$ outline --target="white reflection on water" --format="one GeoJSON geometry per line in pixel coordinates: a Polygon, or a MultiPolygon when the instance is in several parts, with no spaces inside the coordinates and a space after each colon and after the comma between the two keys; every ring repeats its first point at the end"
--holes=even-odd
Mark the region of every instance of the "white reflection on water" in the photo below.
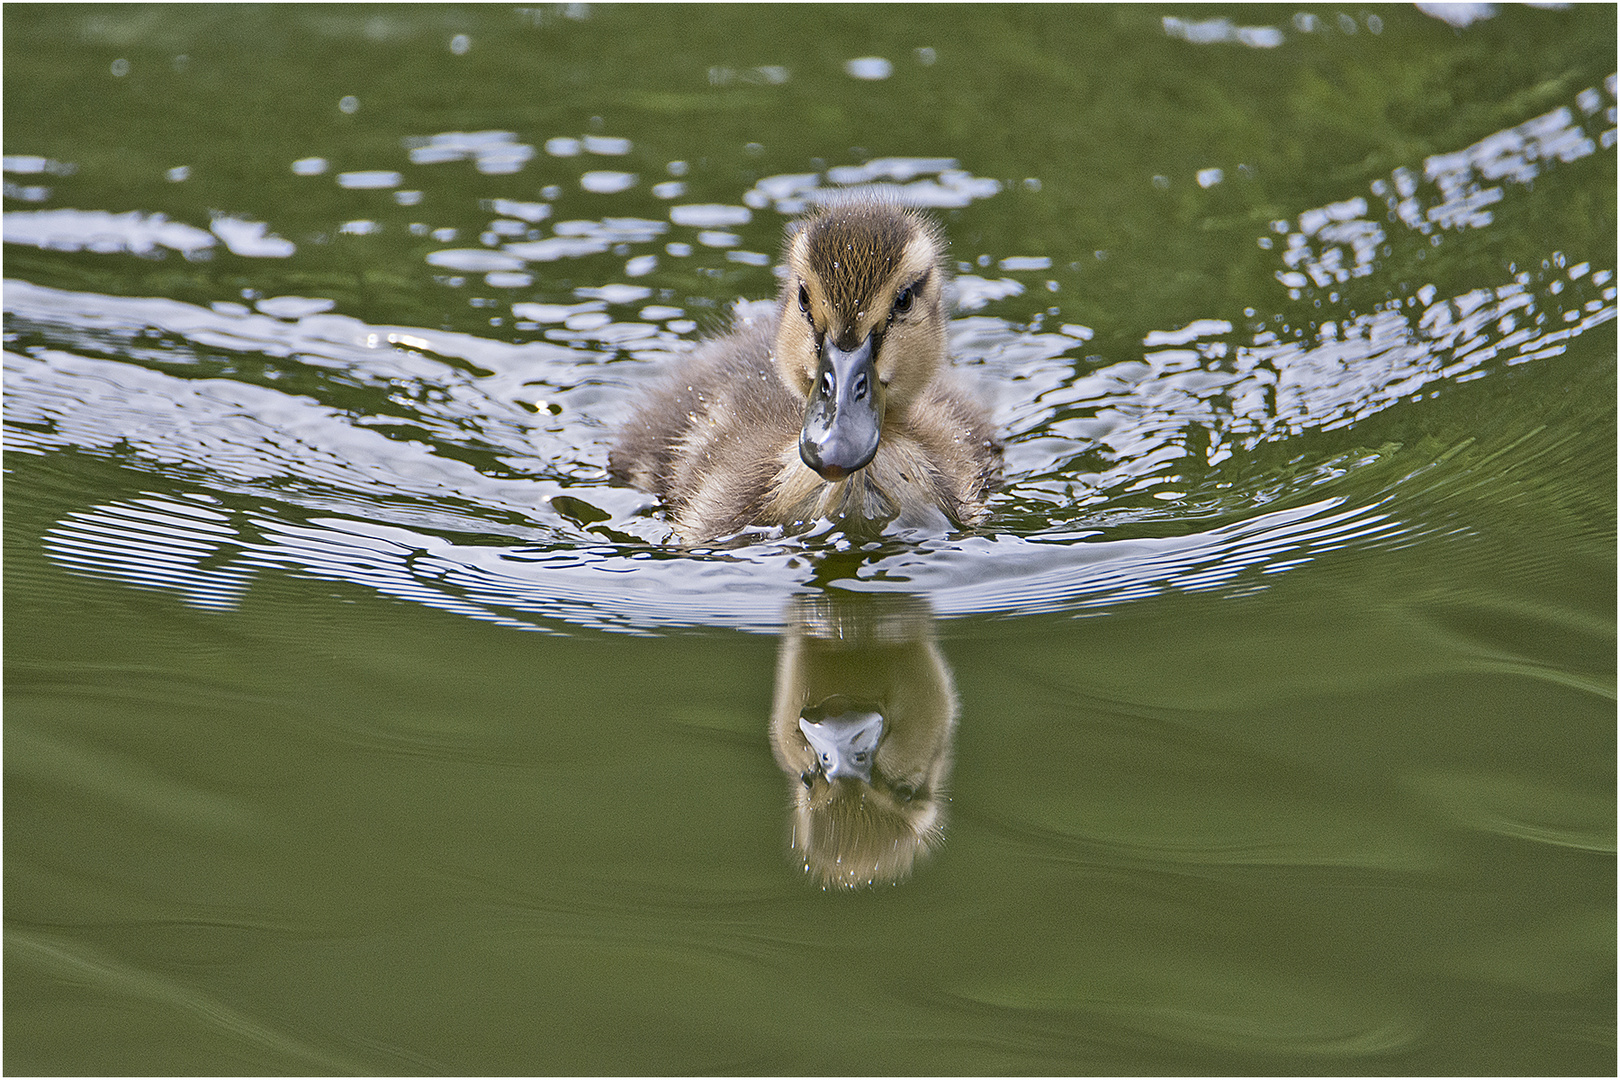
{"type": "Polygon", "coordinates": [[[580,185],[584,190],[599,194],[611,194],[628,190],[637,183],[638,178],[636,174],[612,170],[593,170],[583,174],[580,179],[580,185]]]}
{"type": "MultiPolygon", "coordinates": [[[[315,298],[269,298],[260,305],[279,319],[228,308],[210,310],[177,301],[111,297],[8,282],[5,305],[13,322],[43,326],[67,347],[8,360],[8,419],[48,416],[56,444],[98,449],[122,443],[140,446],[159,460],[194,460],[198,467],[229,473],[189,433],[213,421],[189,409],[185,427],[157,420],[198,395],[199,382],[119,362],[142,337],[173,339],[153,360],[184,365],[220,349],[261,365],[268,358],[288,358],[388,392],[406,422],[424,429],[435,445],[404,444],[366,429],[391,421],[385,414],[358,420],[270,388],[225,380],[210,381],[210,398],[234,400],[233,425],[244,416],[299,414],[311,448],[296,460],[270,449],[264,460],[296,478],[330,473],[344,491],[394,491],[396,498],[443,501],[448,491],[471,505],[533,521],[551,491],[494,495],[489,477],[437,452],[442,447],[477,445],[501,456],[514,475],[601,484],[607,432],[624,416],[624,401],[648,367],[610,363],[622,355],[656,362],[688,348],[684,308],[644,304],[653,290],[628,283],[579,288],[577,304],[518,302],[511,309],[548,339],[517,344],[420,327],[375,327],[351,317],[314,310],[315,298]],[[376,470],[358,481],[340,463],[355,459],[349,444],[370,437],[381,441],[363,456],[381,463],[420,452],[435,472],[458,471],[426,491],[376,470]],[[91,403],[107,398],[108,385],[120,386],[121,405],[103,416],[91,403]]],[[[1466,381],[1494,368],[1558,354],[1576,336],[1615,318],[1613,271],[1563,266],[1554,252],[1544,269],[1443,299],[1430,288],[1339,323],[1323,322],[1309,340],[1233,328],[1228,320],[1206,319],[1145,335],[1139,356],[1088,370],[1075,362],[1084,334],[1031,332],[987,315],[958,319],[952,326],[952,348],[998,397],[996,419],[1009,438],[1008,485],[1000,504],[1049,505],[1052,528],[1073,527],[1075,510],[1150,489],[1177,498],[1188,465],[1213,465],[1268,440],[1340,427],[1415,396],[1440,380],[1466,381]]],[[[438,253],[443,263],[471,270],[515,269],[506,252],[463,249],[438,253]]],[[[653,522],[614,521],[614,529],[656,540],[653,522]]],[[[258,454],[251,440],[223,439],[214,446],[242,443],[232,458],[258,454]]],[[[19,431],[7,441],[14,450],[35,444],[38,435],[19,431]]],[[[582,495],[599,503],[614,489],[599,486],[582,495]]],[[[630,231],[636,220],[612,219],[606,227],[630,231]]],[[[740,310],[756,317],[770,305],[746,305],[740,310]]]]}
{"type": "MultiPolygon", "coordinates": [[[[228,603],[253,572],[266,567],[365,584],[384,593],[510,625],[537,628],[554,620],[621,629],[716,623],[772,632],[786,597],[818,577],[810,540],[759,544],[708,557],[661,558],[602,538],[656,543],[666,534],[644,494],[601,484],[606,440],[644,368],[609,363],[623,346],[654,357],[686,346],[673,331],[609,314],[653,295],[643,286],[581,287],[578,304],[518,306],[572,344],[511,343],[423,328],[379,327],[323,310],[319,298],[268,298],[260,311],[68,292],[11,281],[5,299],[14,330],[32,327],[73,346],[6,353],[9,451],[122,451],[207,476],[216,489],[372,520],[289,520],[286,508],[231,519],[232,534],[165,543],[199,516],[188,507],[158,536],[120,532],[129,515],[115,506],[68,517],[51,535],[46,548],[65,565],[174,589],[204,606],[228,603]],[[220,352],[247,358],[292,358],[341,382],[385,389],[399,413],[362,415],[236,378],[186,378],[184,369],[220,352]],[[422,530],[506,535],[548,546],[536,550],[455,544],[422,530]],[[497,467],[474,467],[444,449],[481,447],[497,467]],[[401,440],[388,427],[420,433],[401,440]]],[[[1433,294],[1320,329],[1315,342],[1280,342],[1267,330],[1238,345],[1230,321],[1211,319],[1145,335],[1142,357],[1076,374],[1077,335],[1031,333],[981,315],[955,323],[952,344],[1003,393],[997,419],[1011,437],[1004,504],[1054,505],[1053,527],[1021,537],[918,538],[902,553],[869,559],[844,587],[923,593],[939,613],[1103,608],[1177,589],[1243,588],[1349,543],[1384,542],[1409,529],[1374,508],[1325,500],[1174,538],[1102,542],[1072,531],[1075,508],[1155,487],[1173,496],[1192,429],[1205,431],[1210,464],[1266,440],[1341,426],[1413,396],[1431,383],[1562,352],[1570,338],[1615,318],[1612,271],[1549,265],[1549,272],[1439,300],[1433,294]],[[1601,301],[1576,303],[1575,285],[1603,287],[1601,301]],[[1087,474],[1073,464],[1079,454],[1104,460],[1104,469],[1087,474]]]]}
{"type": "MultiPolygon", "coordinates": [[[[1429,238],[1442,231],[1487,227],[1495,218],[1489,208],[1505,199],[1504,182],[1526,186],[1555,163],[1569,164],[1596,153],[1597,143],[1576,120],[1569,107],[1560,107],[1517,126],[1496,132],[1463,150],[1430,156],[1423,163],[1422,179],[1433,187],[1432,194],[1421,189],[1418,175],[1404,166],[1371,184],[1371,194],[1385,203],[1387,220],[1429,238]]],[[[1372,274],[1386,236],[1382,224],[1368,218],[1368,199],[1358,196],[1300,213],[1296,231],[1289,232],[1286,222],[1278,222],[1277,231],[1288,233],[1282,259],[1286,267],[1275,274],[1297,300],[1310,283],[1321,289],[1372,274]]],[[[1589,87],[1578,96],[1585,114],[1597,111],[1598,90],[1589,87]]],[[[1597,134],[1605,148],[1614,146],[1613,126],[1597,134]]],[[[1612,110],[1603,118],[1613,124],[1612,110]]]]}
{"type": "Polygon", "coordinates": [[[1468,382],[1492,369],[1560,354],[1570,339],[1616,318],[1615,290],[1606,271],[1598,294],[1584,304],[1571,304],[1563,294],[1584,266],[1565,270],[1555,253],[1543,272],[1521,272],[1504,283],[1437,300],[1432,287],[1341,322],[1324,321],[1310,340],[1280,340],[1274,331],[1236,333],[1228,320],[1197,320],[1178,330],[1150,332],[1142,355],[1076,375],[1070,355],[1083,343],[1065,334],[1012,333],[996,319],[961,319],[952,327],[956,355],[975,357],[1005,388],[997,419],[1010,434],[1009,470],[1026,482],[1013,488],[1035,497],[1045,479],[1059,480],[1065,503],[1100,503],[1119,493],[1159,487],[1174,495],[1188,465],[1213,465],[1266,442],[1313,430],[1337,429],[1413,397],[1440,381],[1468,382]],[[1084,469],[1081,460],[1101,460],[1101,468],[1084,469]],[[1207,441],[1195,447],[1189,439],[1195,431],[1207,441]]]}
{"type": "MultiPolygon", "coordinates": [[[[73,567],[176,589],[196,603],[229,604],[250,575],[266,567],[354,582],[478,618],[536,628],[553,620],[625,628],[712,623],[773,630],[787,595],[817,578],[826,538],[762,542],[717,554],[682,555],[655,547],[669,534],[648,496],[605,483],[606,442],[651,365],[688,349],[696,322],[670,291],[609,281],[573,290],[575,302],[515,300],[509,313],[540,339],[516,344],[422,327],[370,326],[317,297],[269,297],[249,307],[74,293],[11,280],[4,291],[9,332],[30,342],[6,354],[7,450],[38,455],[65,448],[136,457],[202,477],[219,493],[265,501],[253,514],[224,510],[226,534],[194,529],[200,511],[175,504],[166,530],[126,535],[130,514],[114,505],[69,516],[53,531],[48,550],[73,567]],[[537,548],[456,545],[435,533],[505,537],[537,548]],[[346,400],[354,389],[373,395],[361,415],[346,400]],[[296,374],[304,394],[275,385],[296,374]],[[203,378],[202,364],[229,367],[203,378]]],[[[1381,543],[1409,529],[1375,507],[1304,495],[1293,509],[1259,513],[1275,492],[1235,491],[1195,510],[1224,524],[1178,537],[1127,541],[1094,539],[1107,514],[1186,521],[1198,473],[1264,443],[1345,426],[1433,388],[1563,352],[1571,338],[1615,319],[1613,269],[1570,266],[1559,252],[1452,297],[1405,286],[1371,309],[1307,327],[1210,317],[1144,332],[1141,353],[1105,362],[1081,354],[1092,332],[1075,324],[1053,334],[983,314],[955,320],[952,351],[996,398],[996,420],[1008,438],[1007,483],[995,509],[1020,521],[1021,536],[910,537],[908,549],[867,558],[847,588],[922,592],[941,614],[1106,607],[1172,589],[1245,588],[1346,543],[1381,543]]],[[[1372,274],[1391,239],[1369,211],[1382,198],[1387,218],[1427,244],[1446,230],[1482,227],[1538,174],[1613,147],[1613,109],[1590,87],[1564,106],[1411,169],[1398,168],[1370,189],[1273,225],[1288,238],[1277,279],[1296,295],[1372,274]]],[[[860,165],[763,178],[737,201],[671,205],[668,221],[622,216],[552,221],[553,202],[491,199],[483,246],[432,251],[429,265],[515,283],[530,264],[616,252],[632,278],[655,268],[633,246],[657,243],[673,258],[693,254],[690,243],[663,241],[672,226],[740,261],[764,264],[768,256],[734,248],[758,209],[793,213],[836,190],[883,188],[920,205],[956,206],[1001,190],[944,158],[879,157],[860,165]]],[[[261,222],[216,218],[211,233],[154,215],[47,209],[6,214],[5,241],[55,249],[207,256],[217,237],[236,253],[287,258],[297,250],[261,222]]],[[[522,169],[535,151],[510,132],[489,131],[407,140],[415,164],[473,159],[486,174],[522,169]]],[[[1020,279],[960,273],[954,289],[960,309],[980,310],[1025,290],[1020,279]]],[[[628,139],[553,138],[552,155],[626,155],[628,139]]],[[[1005,256],[998,269],[1009,276],[1049,270],[1047,257],[1005,256]]],[[[760,317],[770,303],[739,304],[738,317],[760,317]]],[[[394,171],[342,173],[374,184],[394,171]]],[[[581,169],[587,178],[633,175],[581,169]]]]}
{"type": "Polygon", "coordinates": [[[1225,18],[1191,22],[1172,16],[1165,16],[1162,21],[1163,29],[1168,36],[1196,44],[1230,43],[1265,49],[1279,47],[1285,41],[1282,32],[1272,26],[1236,26],[1225,18]]]}
{"type": "Polygon", "coordinates": [[[520,171],[535,154],[534,146],[518,142],[515,133],[503,131],[482,131],[478,132],[448,132],[425,137],[409,137],[405,141],[412,164],[431,164],[472,159],[478,172],[488,175],[504,175],[520,171]]]}
{"type": "Polygon", "coordinates": [[[0,161],[0,171],[31,175],[40,173],[63,176],[73,175],[77,170],[77,166],[71,163],[65,163],[35,155],[5,155],[0,161]]]}
{"type": "Polygon", "coordinates": [[[337,174],[337,182],[342,188],[359,190],[372,189],[384,189],[398,187],[404,180],[399,172],[391,170],[364,170],[337,174]]]}
{"type": "Polygon", "coordinates": [[[785,174],[762,178],[742,197],[745,205],[758,209],[773,205],[777,212],[790,216],[799,214],[815,204],[853,193],[879,196],[910,205],[938,209],[959,208],[1001,192],[1002,186],[998,180],[973,176],[950,158],[889,157],[873,159],[860,165],[838,166],[826,170],[824,183],[822,173],[785,174]]]}
{"type": "Polygon", "coordinates": [[[207,258],[215,244],[215,237],[209,232],[184,223],[171,221],[162,213],[146,214],[136,211],[114,214],[103,211],[83,211],[72,209],[6,212],[3,216],[4,243],[15,243],[56,251],[87,251],[103,254],[126,252],[146,256],[154,254],[159,247],[177,251],[188,259],[207,258]]]}
{"type": "Polygon", "coordinates": [[[217,236],[234,255],[261,258],[285,258],[295,254],[297,245],[271,232],[267,223],[220,216],[211,223],[212,234],[184,223],[171,221],[163,214],[130,211],[118,214],[70,209],[6,212],[3,217],[4,242],[28,245],[48,250],[105,254],[129,253],[145,256],[160,255],[163,248],[173,250],[192,260],[210,257],[217,236]]]}
{"type": "Polygon", "coordinates": [[[291,242],[269,231],[267,223],[218,216],[213,222],[211,228],[233,254],[245,257],[272,258],[287,258],[296,253],[296,246],[291,242]]]}

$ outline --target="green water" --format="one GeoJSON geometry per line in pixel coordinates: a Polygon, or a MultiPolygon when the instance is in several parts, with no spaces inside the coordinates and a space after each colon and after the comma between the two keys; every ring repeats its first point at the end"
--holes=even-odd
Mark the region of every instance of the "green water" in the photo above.
{"type": "Polygon", "coordinates": [[[905,7],[10,7],[5,8],[4,1063],[10,1073],[1602,1073],[1616,1069],[1615,8],[1503,9],[1459,28],[1409,8],[905,7]],[[834,531],[689,552],[670,546],[656,502],[606,479],[606,446],[647,376],[746,301],[771,296],[782,225],[820,190],[891,184],[940,216],[958,273],[954,353],[994,403],[1009,469],[985,530],[851,544],[834,531]],[[793,688],[814,681],[885,699],[888,755],[925,730],[940,832],[898,882],[828,891],[789,846],[800,782],[772,753],[793,688]]]}

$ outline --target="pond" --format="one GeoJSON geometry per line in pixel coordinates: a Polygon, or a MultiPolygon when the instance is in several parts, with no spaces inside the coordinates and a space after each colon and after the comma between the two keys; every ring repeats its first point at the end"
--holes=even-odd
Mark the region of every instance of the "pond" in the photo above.
{"type": "Polygon", "coordinates": [[[1616,9],[1538,7],[1406,7],[14,6],[4,10],[5,1046],[11,1073],[1608,1073],[1616,1068],[1616,9]],[[784,227],[820,198],[867,190],[927,208],[951,239],[953,357],[992,404],[1006,469],[983,528],[848,537],[834,525],[683,548],[655,498],[609,480],[607,448],[654,372],[773,295],[784,227]],[[827,823],[805,799],[797,757],[836,726],[910,778],[871,819],[827,823]]]}

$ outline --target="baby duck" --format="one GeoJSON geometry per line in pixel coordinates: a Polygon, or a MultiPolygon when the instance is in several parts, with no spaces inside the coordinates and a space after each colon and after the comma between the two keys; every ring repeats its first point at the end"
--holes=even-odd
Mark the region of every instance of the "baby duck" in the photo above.
{"type": "Polygon", "coordinates": [[[826,517],[860,529],[895,522],[907,528],[977,525],[987,517],[986,499],[1000,474],[1001,450],[984,407],[953,377],[946,357],[945,240],[936,223],[919,212],[872,199],[854,199],[826,207],[788,228],[781,290],[773,318],[742,321],[729,335],[703,342],[648,395],[619,435],[609,459],[613,475],[662,498],[673,514],[676,531],[688,544],[723,537],[750,525],[801,527],[826,517]]]}
{"type": "Polygon", "coordinates": [[[796,596],[787,609],[772,708],[770,745],[790,788],[789,845],[813,880],[825,888],[851,889],[901,880],[942,841],[948,803],[947,789],[958,710],[952,674],[935,638],[933,612],[923,600],[894,594],[829,592],[796,596]]]}

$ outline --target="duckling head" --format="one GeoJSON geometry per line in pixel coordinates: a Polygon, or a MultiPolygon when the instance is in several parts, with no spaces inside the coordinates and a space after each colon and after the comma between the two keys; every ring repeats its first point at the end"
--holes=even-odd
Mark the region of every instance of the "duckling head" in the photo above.
{"type": "Polygon", "coordinates": [[[899,416],[934,377],[944,359],[946,344],[944,239],[936,224],[919,212],[878,201],[854,200],[827,207],[805,220],[787,241],[781,312],[775,354],[781,377],[806,403],[799,447],[802,461],[828,481],[837,481],[866,466],[877,452],[886,417],[899,416]]]}

